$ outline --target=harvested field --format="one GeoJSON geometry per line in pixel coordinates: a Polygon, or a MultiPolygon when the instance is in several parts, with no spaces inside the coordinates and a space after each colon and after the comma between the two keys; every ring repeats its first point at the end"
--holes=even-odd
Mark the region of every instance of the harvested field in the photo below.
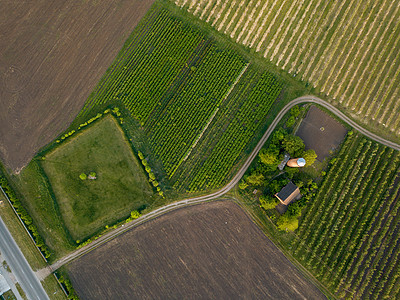
{"type": "Polygon", "coordinates": [[[13,171],[25,166],[38,150],[53,139],[70,124],[101,77],[112,62],[126,39],[154,1],[150,0],[141,1],[137,0],[132,1],[114,0],[84,1],[62,0],[14,1],[0,0],[0,30],[1,34],[0,43],[0,157],[13,171]]]}
{"type": "Polygon", "coordinates": [[[269,61],[303,81],[311,84],[329,100],[355,119],[379,134],[385,134],[396,142],[400,134],[399,102],[400,62],[400,6],[398,1],[385,0],[337,1],[305,0],[298,1],[284,0],[237,0],[233,1],[221,0],[189,0],[185,1],[173,0],[176,5],[203,20],[238,43],[251,48],[269,61]]]}
{"type": "Polygon", "coordinates": [[[227,201],[221,201],[184,208],[167,214],[129,231],[68,265],[68,273],[79,296],[83,299],[190,299],[196,298],[219,299],[254,298],[263,299],[321,299],[325,296],[301,275],[298,271],[235,203],[227,201]]]}
{"type": "Polygon", "coordinates": [[[300,125],[296,135],[303,139],[307,149],[314,149],[317,155],[317,160],[322,161],[330,155],[331,151],[334,151],[342,142],[347,132],[346,128],[332,117],[315,106],[311,106],[306,116],[300,125]]]}

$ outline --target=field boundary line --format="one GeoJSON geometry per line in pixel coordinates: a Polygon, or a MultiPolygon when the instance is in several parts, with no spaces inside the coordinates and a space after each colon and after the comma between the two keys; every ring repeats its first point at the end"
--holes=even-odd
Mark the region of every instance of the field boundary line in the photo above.
{"type": "MultiPolygon", "coordinates": [[[[186,155],[182,161],[186,161],[187,157],[188,158],[192,151],[196,146],[199,141],[213,120],[215,116],[219,110],[219,106],[218,106],[203,129],[202,131],[196,139],[186,155]]],[[[229,96],[241,78],[248,68],[250,64],[251,63],[247,63],[243,68],[240,74],[239,74],[230,88],[224,96],[222,100],[219,105],[221,105],[229,96]]]]}

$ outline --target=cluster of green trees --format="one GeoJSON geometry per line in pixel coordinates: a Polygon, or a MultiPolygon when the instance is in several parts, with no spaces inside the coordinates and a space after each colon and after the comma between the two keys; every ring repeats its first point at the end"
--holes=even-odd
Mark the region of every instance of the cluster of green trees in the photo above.
{"type": "MultiPolygon", "coordinates": [[[[264,210],[269,211],[269,216],[276,221],[276,225],[281,229],[286,229],[295,230],[298,226],[298,220],[303,209],[314,195],[318,187],[314,180],[306,175],[299,172],[299,168],[291,168],[286,166],[283,172],[278,171],[278,166],[287,152],[291,157],[303,157],[306,161],[306,166],[313,164],[316,158],[315,150],[305,150],[305,145],[301,138],[288,133],[285,129],[279,128],[273,134],[267,146],[262,149],[258,156],[258,162],[248,171],[239,184],[239,189],[244,190],[253,191],[255,188],[261,190],[262,194],[259,198],[260,205],[264,210]],[[293,202],[287,207],[287,211],[282,215],[278,215],[275,211],[275,207],[279,204],[279,201],[274,195],[280,191],[291,179],[299,188],[303,198],[293,202]]],[[[291,116],[297,116],[300,112],[299,108],[295,109],[291,116]]]]}
{"type": "Polygon", "coordinates": [[[273,135],[268,147],[261,150],[259,154],[260,160],[267,166],[271,168],[276,168],[283,158],[284,153],[288,153],[291,157],[296,158],[300,157],[304,158],[306,162],[306,166],[312,165],[315,161],[317,157],[315,151],[311,149],[305,151],[305,146],[303,141],[300,137],[287,133],[287,131],[281,128],[276,130],[273,135]]]}
{"type": "Polygon", "coordinates": [[[143,152],[138,151],[138,156],[141,161],[142,165],[144,166],[145,170],[148,175],[149,179],[149,181],[152,185],[157,191],[158,194],[162,197],[164,197],[163,191],[162,191],[158,181],[157,181],[155,176],[152,170],[147,161],[142,153],[143,152]]]}
{"type": "Polygon", "coordinates": [[[92,171],[92,172],[89,173],[89,175],[84,174],[86,173],[81,173],[79,176],[79,177],[81,180],[85,180],[89,177],[91,179],[95,179],[97,174],[96,173],[92,171]]]}
{"type": "Polygon", "coordinates": [[[33,223],[33,221],[31,217],[23,206],[20,200],[19,200],[5,177],[1,176],[0,179],[0,185],[3,189],[7,196],[10,200],[15,210],[18,214],[24,223],[26,228],[28,229],[35,242],[37,246],[45,257],[49,258],[51,254],[43,239],[40,235],[37,228],[33,223]]]}

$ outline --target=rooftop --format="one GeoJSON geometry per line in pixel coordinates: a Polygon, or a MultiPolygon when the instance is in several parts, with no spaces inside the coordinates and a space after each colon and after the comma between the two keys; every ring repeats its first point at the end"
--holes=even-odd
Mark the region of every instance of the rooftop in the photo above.
{"type": "Polygon", "coordinates": [[[300,195],[300,191],[298,187],[294,184],[291,182],[289,182],[286,186],[282,188],[280,192],[274,195],[281,201],[282,204],[287,205],[294,199],[298,196],[300,195]]]}

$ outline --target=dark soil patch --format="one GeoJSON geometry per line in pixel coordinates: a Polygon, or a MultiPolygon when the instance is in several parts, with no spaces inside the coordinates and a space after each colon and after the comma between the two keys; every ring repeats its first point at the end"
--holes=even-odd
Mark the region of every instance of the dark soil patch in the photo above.
{"type": "Polygon", "coordinates": [[[46,0],[36,1],[1,1],[1,15],[6,16],[0,19],[0,105],[0,157],[13,171],[25,166],[38,150],[52,140],[72,122],[92,90],[110,65],[131,32],[155,0],[110,1],[106,0],[85,1],[63,0],[50,1],[46,0]]]}
{"type": "Polygon", "coordinates": [[[315,106],[311,106],[306,116],[300,125],[296,135],[303,139],[307,149],[312,149],[316,151],[318,161],[322,161],[327,157],[341,144],[348,130],[341,124],[333,118],[315,106]]]}
{"type": "Polygon", "coordinates": [[[232,202],[226,201],[199,205],[174,211],[133,229],[78,259],[68,266],[69,275],[78,294],[83,299],[235,299],[239,298],[266,299],[324,299],[324,295],[314,286],[304,278],[283,254],[259,229],[249,218],[239,206],[232,202]]]}

